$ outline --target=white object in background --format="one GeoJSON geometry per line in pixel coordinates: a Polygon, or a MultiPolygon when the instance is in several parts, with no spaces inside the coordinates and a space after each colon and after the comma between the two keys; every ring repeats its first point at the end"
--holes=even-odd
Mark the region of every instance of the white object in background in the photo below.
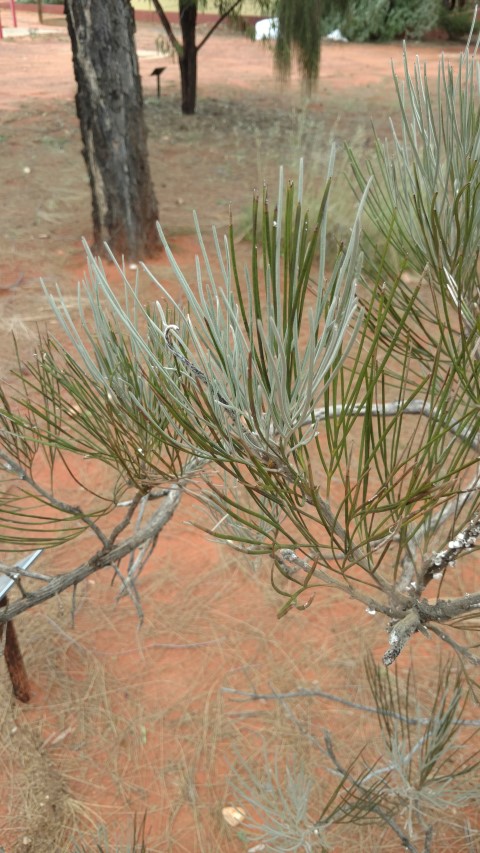
{"type": "Polygon", "coordinates": [[[278,19],[274,18],[264,19],[255,23],[255,40],[275,39],[277,37],[278,27],[278,19]]]}
{"type": "Polygon", "coordinates": [[[340,30],[340,29],[337,28],[330,33],[325,37],[327,41],[328,40],[338,42],[348,42],[348,38],[344,37],[340,30]]]}

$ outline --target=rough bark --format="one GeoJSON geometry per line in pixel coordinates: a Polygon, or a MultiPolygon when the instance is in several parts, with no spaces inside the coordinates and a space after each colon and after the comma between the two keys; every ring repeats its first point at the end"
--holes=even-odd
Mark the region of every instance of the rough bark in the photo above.
{"type": "Polygon", "coordinates": [[[65,9],[72,46],[74,71],[77,84],[76,107],[80,125],[84,157],[88,172],[92,194],[93,234],[94,250],[101,251],[105,240],[114,253],[137,259],[158,247],[156,227],[158,212],[148,161],[146,124],[144,120],[142,92],[134,39],[135,27],[133,10],[128,0],[66,0],[65,9]]]}
{"type": "Polygon", "coordinates": [[[180,0],[179,8],[183,47],[179,59],[181,78],[182,100],[182,113],[187,114],[194,114],[196,105],[197,71],[197,48],[195,42],[197,10],[197,4],[188,0],[180,0]]]}

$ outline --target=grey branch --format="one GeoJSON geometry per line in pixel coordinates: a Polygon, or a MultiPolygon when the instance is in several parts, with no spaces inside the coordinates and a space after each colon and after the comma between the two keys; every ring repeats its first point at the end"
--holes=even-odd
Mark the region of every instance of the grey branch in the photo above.
{"type": "MultiPolygon", "coordinates": [[[[428,625],[433,630],[432,622],[449,622],[475,609],[480,610],[480,592],[472,595],[467,594],[458,598],[444,600],[440,599],[433,604],[423,599],[418,600],[401,619],[397,620],[391,625],[389,639],[390,647],[382,658],[387,667],[395,661],[412,635],[417,631],[428,625]]],[[[473,662],[478,662],[465,648],[457,644],[447,635],[443,631],[435,630],[433,632],[450,645],[455,647],[458,652],[467,656],[473,662]]]]}
{"type": "MultiPolygon", "coordinates": [[[[231,700],[237,702],[245,702],[251,700],[280,700],[300,698],[320,698],[343,705],[345,707],[391,718],[404,722],[410,725],[426,725],[431,722],[431,717],[422,717],[414,718],[405,716],[397,712],[372,706],[368,706],[353,702],[318,689],[311,690],[306,688],[299,688],[294,691],[262,693],[245,691],[228,687],[222,687],[220,692],[232,695],[237,695],[244,698],[231,700]]],[[[457,722],[460,726],[475,727],[480,727],[480,720],[463,719],[457,722]]]]}
{"type": "Polygon", "coordinates": [[[431,605],[427,600],[423,599],[415,603],[423,625],[433,622],[438,622],[443,623],[448,622],[474,610],[478,610],[480,615],[480,592],[473,594],[465,593],[463,596],[451,599],[439,599],[431,605]]]}
{"type": "MultiPolygon", "coordinates": [[[[390,617],[399,617],[398,609],[362,593],[346,582],[338,581],[335,577],[320,569],[314,569],[312,576],[320,580],[327,585],[348,593],[350,597],[362,603],[371,611],[379,611],[390,617]]],[[[292,549],[282,549],[273,555],[275,560],[279,563],[286,575],[293,575],[300,570],[307,574],[312,574],[312,565],[300,557],[292,549]]],[[[393,590],[387,583],[376,574],[372,579],[384,593],[389,593],[393,590]]],[[[408,598],[404,598],[404,603],[408,603],[408,598]]]]}
{"type": "Polygon", "coordinates": [[[112,547],[118,537],[129,524],[142,498],[141,492],[137,491],[132,500],[127,503],[128,508],[124,517],[115,527],[111,532],[108,538],[107,547],[112,547]]]}
{"type": "Polygon", "coordinates": [[[162,503],[140,530],[134,532],[131,536],[116,544],[100,550],[87,561],[71,571],[60,575],[52,579],[36,592],[29,594],[28,598],[15,601],[4,608],[0,610],[0,625],[9,621],[31,607],[48,600],[103,568],[114,565],[145,543],[157,536],[173,515],[181,499],[183,487],[179,484],[174,484],[170,488],[162,503]]]}
{"type": "Polygon", "coordinates": [[[450,564],[454,562],[463,552],[473,549],[476,545],[476,541],[480,534],[480,519],[477,515],[475,518],[471,519],[464,529],[455,536],[448,544],[447,548],[440,552],[433,554],[431,558],[424,564],[423,570],[424,586],[428,583],[436,573],[441,572],[450,564]]]}
{"type": "Polygon", "coordinates": [[[17,581],[18,577],[27,578],[48,582],[52,580],[52,576],[38,573],[27,569],[23,569],[18,566],[8,566],[0,563],[0,574],[3,574],[17,581]]]}
{"type": "MultiPolygon", "coordinates": [[[[438,412],[426,400],[418,399],[406,404],[401,400],[383,404],[374,404],[367,409],[365,406],[353,407],[349,413],[358,417],[364,416],[368,412],[373,415],[394,416],[401,411],[407,415],[419,415],[435,419],[438,412]]],[[[320,408],[314,411],[315,422],[320,422],[326,419],[327,413],[332,417],[341,415],[345,411],[345,407],[342,404],[328,409],[324,408],[320,408]]],[[[474,451],[480,449],[480,441],[473,441],[467,430],[463,430],[454,423],[449,431],[456,437],[463,441],[467,441],[474,451]]],[[[307,418],[300,426],[307,426],[311,424],[311,420],[307,418]]]]}
{"type": "Polygon", "coordinates": [[[416,564],[420,560],[421,546],[427,532],[430,534],[435,533],[453,514],[457,519],[461,512],[472,497],[480,489],[480,474],[477,472],[464,491],[442,506],[428,521],[421,525],[407,545],[407,553],[402,563],[403,571],[398,587],[401,591],[406,591],[415,577],[418,584],[420,583],[419,573],[421,568],[421,583],[422,589],[438,574],[443,574],[444,568],[436,566],[434,570],[427,572],[428,563],[421,567],[416,564]]]}
{"type": "Polygon", "coordinates": [[[40,497],[44,499],[54,508],[67,515],[79,518],[93,531],[104,547],[108,544],[107,539],[102,531],[89,515],[82,510],[80,506],[74,506],[58,499],[51,493],[46,490],[30,476],[22,466],[9,455],[0,450],[0,458],[7,469],[13,471],[22,482],[28,483],[40,497]]]}
{"type": "Polygon", "coordinates": [[[383,661],[387,667],[392,664],[397,658],[412,635],[420,628],[421,624],[420,616],[416,609],[412,608],[402,619],[396,622],[391,628],[389,638],[390,647],[383,656],[383,661]]]}

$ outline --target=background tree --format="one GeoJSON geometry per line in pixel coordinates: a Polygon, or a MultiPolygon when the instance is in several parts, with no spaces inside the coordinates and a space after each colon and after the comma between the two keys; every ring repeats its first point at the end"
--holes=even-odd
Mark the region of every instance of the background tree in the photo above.
{"type": "Polygon", "coordinates": [[[101,250],[105,240],[117,254],[135,258],[150,253],[158,244],[156,230],[158,211],[148,160],[147,133],[143,111],[143,99],[134,39],[134,14],[129,0],[106,0],[100,4],[92,0],[66,0],[65,6],[68,28],[72,44],[74,72],[77,83],[76,107],[80,125],[83,148],[92,194],[93,235],[95,250],[101,250]]]}
{"type": "MultiPolygon", "coordinates": [[[[287,76],[291,67],[292,54],[296,54],[301,68],[308,85],[312,85],[318,75],[320,55],[322,16],[334,8],[344,8],[348,0],[255,0],[260,14],[272,15],[278,18],[278,37],[276,41],[275,56],[278,69],[283,76],[287,76]]],[[[196,44],[196,29],[198,9],[206,6],[206,0],[179,0],[179,13],[182,41],[178,40],[162,6],[161,0],[151,0],[164,27],[173,49],[178,57],[181,76],[182,100],[182,113],[191,114],[195,113],[197,85],[197,57],[200,50],[223,21],[228,17],[241,12],[243,0],[216,0],[219,17],[200,42],[196,44]]]]}

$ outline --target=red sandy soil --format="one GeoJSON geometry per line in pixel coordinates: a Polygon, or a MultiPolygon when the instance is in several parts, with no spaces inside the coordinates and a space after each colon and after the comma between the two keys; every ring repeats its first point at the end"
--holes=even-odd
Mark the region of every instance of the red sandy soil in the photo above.
{"type": "MultiPolygon", "coordinates": [[[[18,786],[28,784],[29,772],[16,760],[0,782],[0,842],[7,852],[73,850],[71,840],[52,847],[52,830],[58,819],[54,800],[77,804],[61,814],[107,824],[110,842],[125,843],[133,815],[147,811],[149,851],[224,853],[247,850],[249,844],[221,821],[221,806],[237,804],[225,791],[233,747],[245,756],[258,749],[258,735],[278,723],[279,710],[266,702],[237,705],[218,691],[226,686],[267,691],[312,686],[368,702],[360,663],[367,648],[384,649],[384,626],[352,604],[334,599],[327,608],[321,606],[321,590],[310,610],[277,621],[278,598],[269,589],[268,566],[248,566],[187,523],[201,515],[187,499],[163,534],[139,585],[145,616],[141,629],[130,601],[117,601],[110,575],[93,579],[82,589],[74,630],[69,623],[69,598],[17,620],[32,678],[33,696],[30,707],[14,707],[5,688],[3,725],[11,727],[11,751],[20,735],[28,740],[32,764],[42,781],[33,787],[30,823],[20,807],[18,786]]],[[[361,128],[369,135],[369,117],[373,112],[383,133],[391,107],[390,58],[401,68],[401,45],[324,45],[320,85],[308,99],[295,72],[288,87],[275,79],[270,49],[222,30],[201,51],[198,114],[187,119],[179,113],[179,71],[173,60],[156,56],[157,26],[139,25],[137,40],[142,74],[150,132],[151,163],[163,222],[181,266],[191,272],[196,248],[190,211],[195,207],[204,226],[226,224],[230,202],[241,219],[248,210],[251,191],[264,175],[271,178],[305,114],[316,119],[328,138],[332,125],[341,139],[361,128]],[[151,70],[160,63],[169,66],[162,78],[162,100],[157,103],[151,70]]],[[[30,356],[35,347],[35,323],[45,326],[49,316],[38,277],[51,284],[57,281],[70,299],[86,266],[79,238],[90,235],[90,201],[73,101],[75,91],[69,42],[62,21],[45,12],[45,25],[59,28],[53,34],[3,40],[0,44],[0,268],[1,378],[8,379],[13,353],[9,331],[15,330],[23,355],[30,356]]],[[[327,724],[340,736],[371,731],[353,712],[318,703],[310,713],[319,726],[327,724]]],[[[89,553],[89,538],[41,558],[37,566],[65,569],[89,553]]],[[[164,255],[148,263],[165,284],[173,281],[164,255]]],[[[434,66],[441,48],[432,44],[412,47],[434,66]]],[[[18,7],[19,26],[37,26],[35,16],[18,7]]],[[[84,829],[85,850],[94,850],[95,833],[84,829]]],[[[104,473],[92,470],[92,485],[104,486],[104,473]]],[[[154,295],[152,284],[142,283],[145,301],[154,295]]]]}

